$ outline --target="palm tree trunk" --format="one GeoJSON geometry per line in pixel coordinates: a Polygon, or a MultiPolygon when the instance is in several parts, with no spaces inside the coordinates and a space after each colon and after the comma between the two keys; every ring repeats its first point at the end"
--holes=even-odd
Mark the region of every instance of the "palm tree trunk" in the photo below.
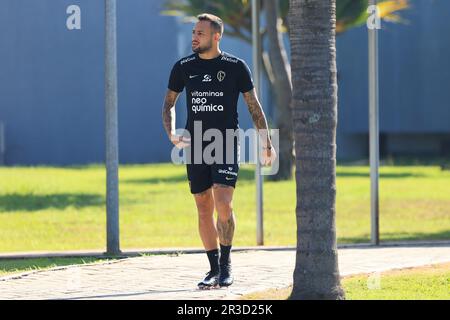
{"type": "Polygon", "coordinates": [[[276,102],[274,127],[279,129],[279,169],[277,174],[272,176],[266,177],[270,180],[286,180],[292,178],[292,170],[294,162],[293,147],[293,137],[291,103],[292,89],[290,73],[290,65],[284,45],[282,37],[282,32],[278,29],[279,25],[279,0],[265,0],[263,2],[266,18],[267,37],[269,42],[268,49],[268,54],[271,66],[272,76],[271,87],[276,99],[276,102]]]}
{"type": "Polygon", "coordinates": [[[335,220],[336,176],[335,172],[336,162],[337,91],[335,38],[336,8],[336,0],[290,0],[290,37],[292,54],[291,59],[293,86],[293,112],[296,164],[297,204],[296,208],[297,226],[297,250],[293,289],[290,299],[344,299],[344,293],[340,283],[336,239],[335,220]]]}

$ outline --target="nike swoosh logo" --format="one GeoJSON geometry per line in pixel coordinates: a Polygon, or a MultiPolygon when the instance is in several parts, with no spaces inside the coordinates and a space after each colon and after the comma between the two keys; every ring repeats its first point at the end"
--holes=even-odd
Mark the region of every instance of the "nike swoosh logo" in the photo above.
{"type": "Polygon", "coordinates": [[[190,75],[189,78],[191,79],[196,77],[199,75],[190,75]]]}
{"type": "Polygon", "coordinates": [[[225,177],[226,180],[234,180],[234,178],[225,177]]]}

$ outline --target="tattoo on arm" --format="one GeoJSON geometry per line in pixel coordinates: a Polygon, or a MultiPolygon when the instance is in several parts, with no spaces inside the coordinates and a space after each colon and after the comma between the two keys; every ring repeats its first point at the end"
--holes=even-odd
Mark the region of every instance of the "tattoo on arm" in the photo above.
{"type": "Polygon", "coordinates": [[[256,129],[261,130],[266,133],[262,139],[266,138],[266,145],[271,145],[268,129],[267,121],[263,110],[256,94],[255,88],[253,90],[243,93],[243,96],[245,100],[254,123],[256,129]]]}
{"type": "Polygon", "coordinates": [[[180,93],[168,89],[164,100],[164,103],[162,112],[162,116],[164,128],[169,137],[175,130],[175,105],[177,100],[180,93]]]}
{"type": "Polygon", "coordinates": [[[235,225],[235,217],[233,211],[228,221],[224,222],[222,222],[219,218],[217,221],[217,230],[220,242],[223,245],[228,246],[232,245],[233,235],[234,237],[235,225]]]}
{"type": "Polygon", "coordinates": [[[248,108],[249,111],[251,115],[256,128],[259,129],[267,129],[267,124],[265,116],[259,101],[256,95],[255,89],[250,91],[242,94],[247,104],[248,108]]]}

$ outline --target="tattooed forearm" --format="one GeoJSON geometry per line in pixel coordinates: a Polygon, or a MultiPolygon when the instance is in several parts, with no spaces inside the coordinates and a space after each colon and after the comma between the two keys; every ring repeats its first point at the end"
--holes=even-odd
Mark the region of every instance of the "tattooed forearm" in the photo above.
{"type": "Polygon", "coordinates": [[[221,244],[227,246],[231,246],[234,234],[235,228],[235,218],[234,213],[231,213],[231,214],[230,218],[226,221],[221,221],[221,219],[217,219],[217,230],[219,238],[221,244]]]}
{"type": "Polygon", "coordinates": [[[162,112],[162,116],[164,128],[168,136],[170,137],[173,132],[174,134],[175,128],[175,106],[179,93],[171,90],[168,90],[165,97],[162,112]]]}
{"type": "Polygon", "coordinates": [[[248,108],[249,111],[251,115],[256,128],[259,129],[267,129],[267,124],[265,116],[259,101],[256,95],[255,90],[250,91],[242,94],[247,104],[248,108]]]}
{"type": "Polygon", "coordinates": [[[261,137],[266,145],[271,145],[266,118],[255,91],[254,89],[248,92],[242,94],[245,100],[254,123],[255,127],[259,130],[263,130],[262,133],[266,133],[261,137]]]}

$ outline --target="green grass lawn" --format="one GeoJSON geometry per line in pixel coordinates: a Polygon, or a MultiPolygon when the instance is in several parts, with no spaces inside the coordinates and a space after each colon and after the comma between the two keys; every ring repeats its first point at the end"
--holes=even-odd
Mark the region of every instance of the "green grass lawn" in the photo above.
{"type": "MultiPolygon", "coordinates": [[[[342,280],[342,285],[346,294],[346,299],[351,300],[450,300],[450,264],[443,264],[431,266],[384,272],[380,274],[363,275],[347,277],[342,280]]],[[[292,290],[292,287],[282,289],[274,289],[247,295],[241,298],[244,300],[287,300],[292,290]]]]}
{"type": "MultiPolygon", "coordinates": [[[[75,167],[0,167],[0,253],[42,250],[46,251],[104,249],[106,233],[105,192],[105,171],[101,165],[75,167]]],[[[186,179],[185,167],[168,164],[149,165],[121,165],[120,170],[120,216],[121,248],[201,247],[197,229],[197,213],[186,179]]],[[[441,171],[438,166],[391,166],[381,168],[380,191],[380,227],[382,240],[417,240],[450,239],[450,171],[441,171]]],[[[337,171],[337,234],[339,243],[368,242],[370,233],[370,184],[368,167],[338,166],[337,171]]],[[[295,203],[295,180],[284,182],[268,182],[264,183],[265,245],[295,245],[296,240],[295,203]]],[[[234,246],[256,245],[255,198],[255,188],[251,166],[241,169],[234,200],[237,223],[234,246]]]]}

